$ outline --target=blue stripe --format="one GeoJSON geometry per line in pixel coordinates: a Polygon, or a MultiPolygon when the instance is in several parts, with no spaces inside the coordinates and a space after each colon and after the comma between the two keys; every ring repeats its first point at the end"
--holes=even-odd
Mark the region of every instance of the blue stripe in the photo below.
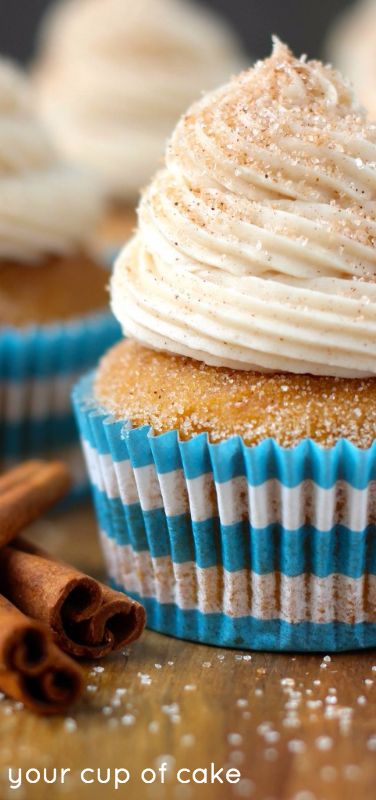
{"type": "MultiPolygon", "coordinates": [[[[130,593],[132,597],[142,603],[147,612],[147,626],[152,629],[171,636],[223,647],[266,651],[305,652],[335,652],[376,647],[376,623],[361,623],[353,625],[344,623],[303,623],[291,624],[280,620],[264,621],[249,616],[235,619],[222,614],[205,614],[196,610],[183,611],[173,604],[160,604],[155,600],[130,593]]],[[[122,591],[122,587],[113,585],[117,590],[122,591]]]]}
{"type": "MultiPolygon", "coordinates": [[[[90,316],[60,325],[46,325],[19,331],[7,328],[0,331],[0,397],[4,396],[3,405],[6,405],[7,388],[9,384],[22,395],[24,381],[33,382],[72,376],[79,370],[84,371],[96,364],[99,357],[120,337],[120,328],[112,315],[106,312],[90,316]]],[[[0,420],[0,454],[2,458],[18,458],[39,455],[47,455],[54,449],[59,448],[77,441],[77,425],[73,411],[60,414],[51,413],[47,408],[46,414],[37,418],[30,416],[25,402],[25,417],[16,422],[11,422],[5,419],[0,420]]],[[[49,386],[45,391],[48,398],[49,386]]],[[[29,393],[29,385],[24,390],[29,393]]]]}
{"type": "Polygon", "coordinates": [[[4,328],[0,334],[0,380],[19,383],[32,378],[45,379],[59,375],[64,376],[86,370],[95,365],[102,354],[120,338],[121,332],[119,325],[111,313],[107,311],[55,325],[43,325],[26,329],[4,328]]]}
{"type": "Polygon", "coordinates": [[[340,525],[327,532],[322,532],[309,525],[291,531],[278,524],[273,524],[262,529],[251,527],[247,521],[228,526],[221,525],[217,517],[203,522],[192,522],[189,513],[167,518],[161,508],[143,513],[139,504],[124,507],[119,499],[107,499],[105,494],[96,489],[95,494],[96,507],[101,529],[119,545],[130,544],[136,552],[149,551],[153,558],[170,556],[175,563],[195,562],[200,569],[220,565],[231,573],[247,568],[261,575],[277,571],[291,578],[306,572],[322,578],[337,573],[356,579],[365,573],[376,575],[376,540],[374,526],[370,525],[364,532],[354,532],[340,525]]]}
{"type": "Polygon", "coordinates": [[[20,423],[13,423],[0,421],[0,454],[2,458],[14,458],[40,455],[49,453],[54,449],[66,446],[77,440],[77,425],[73,413],[60,417],[52,417],[42,418],[38,420],[26,419],[20,423]]]}
{"type": "Polygon", "coordinates": [[[78,384],[74,393],[74,402],[78,418],[98,415],[97,424],[94,430],[88,425],[81,427],[91,446],[97,448],[100,453],[111,453],[115,461],[129,456],[135,469],[155,463],[158,472],[162,474],[183,467],[186,479],[192,479],[212,472],[217,483],[223,483],[240,476],[246,476],[249,485],[256,487],[272,479],[278,480],[284,487],[293,488],[305,480],[311,480],[319,487],[327,489],[333,487],[337,481],[344,481],[354,488],[364,490],[376,477],[376,440],[368,450],[360,450],[347,440],[340,440],[333,448],[324,448],[307,438],[297,446],[289,449],[279,446],[275,441],[268,439],[253,447],[247,447],[238,436],[217,444],[209,443],[206,434],[200,434],[185,442],[179,442],[177,431],[172,431],[153,438],[148,426],[125,431],[126,419],[113,425],[104,410],[96,406],[92,390],[93,377],[89,375],[85,380],[78,384]],[[121,439],[127,443],[119,447],[119,430],[121,439]],[[87,397],[91,397],[91,405],[87,404],[87,397]],[[103,435],[99,430],[101,426],[105,429],[103,435]]]}

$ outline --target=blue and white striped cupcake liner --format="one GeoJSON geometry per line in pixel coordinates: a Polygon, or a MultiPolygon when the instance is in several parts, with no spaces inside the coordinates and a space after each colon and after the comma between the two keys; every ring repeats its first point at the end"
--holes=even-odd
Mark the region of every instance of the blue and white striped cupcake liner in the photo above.
{"type": "Polygon", "coordinates": [[[335,651],[376,646],[376,442],[369,450],[360,450],[344,439],[331,449],[324,449],[309,439],[288,450],[269,439],[254,447],[246,447],[238,436],[213,445],[203,433],[181,443],[175,430],[155,437],[147,426],[133,429],[126,421],[115,421],[99,406],[93,395],[93,375],[83,378],[74,391],[74,403],[93,491],[102,544],[112,583],[145,604],[149,627],[167,634],[216,645],[265,650],[335,651]]]}
{"type": "MultiPolygon", "coordinates": [[[[70,398],[72,386],[83,373],[94,366],[103,353],[120,338],[120,327],[110,312],[106,311],[82,317],[65,323],[30,327],[25,329],[7,328],[0,329],[0,463],[2,468],[20,459],[33,456],[60,455],[63,449],[75,445],[76,449],[74,457],[77,462],[79,450],[77,429],[70,398]]],[[[81,467],[80,483],[76,487],[83,488],[83,471],[81,467]]]]}

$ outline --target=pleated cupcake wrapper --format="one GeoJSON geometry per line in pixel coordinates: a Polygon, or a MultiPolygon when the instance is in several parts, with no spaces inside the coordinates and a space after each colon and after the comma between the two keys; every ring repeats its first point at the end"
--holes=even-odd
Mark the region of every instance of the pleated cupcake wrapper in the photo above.
{"type": "Polygon", "coordinates": [[[331,449],[324,449],[308,439],[293,449],[284,449],[271,439],[249,448],[237,436],[213,445],[203,433],[181,443],[175,430],[155,437],[147,426],[133,429],[124,421],[115,421],[98,406],[93,396],[92,375],[81,380],[74,392],[74,403],[91,480],[104,553],[112,583],[137,598],[147,607],[149,627],[172,635],[219,645],[253,649],[330,651],[376,646],[376,442],[370,449],[361,451],[344,439],[331,449]]]}
{"type": "Polygon", "coordinates": [[[119,338],[120,329],[112,315],[107,312],[94,314],[61,324],[37,326],[23,330],[4,328],[0,330],[0,460],[19,459],[27,456],[47,454],[59,448],[78,441],[77,430],[70,398],[72,385],[82,373],[93,367],[103,353],[119,338]]]}

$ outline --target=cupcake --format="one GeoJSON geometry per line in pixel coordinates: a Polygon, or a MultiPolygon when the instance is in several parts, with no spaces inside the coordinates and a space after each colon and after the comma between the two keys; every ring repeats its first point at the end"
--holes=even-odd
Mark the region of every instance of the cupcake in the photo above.
{"type": "Polygon", "coordinates": [[[150,179],[163,155],[166,139],[180,115],[202,90],[214,88],[240,68],[241,48],[234,35],[214,13],[192,5],[186,0],[139,0],[131,4],[123,0],[62,0],[49,13],[42,32],[40,52],[35,69],[35,80],[41,108],[63,152],[72,159],[96,171],[103,181],[110,201],[109,214],[99,233],[100,241],[121,246],[135,224],[135,206],[140,188],[150,179]]]}
{"type": "Polygon", "coordinates": [[[93,180],[62,163],[33,110],[32,97],[24,76],[11,64],[3,60],[0,64],[0,134],[2,145],[0,207],[0,465],[33,455],[64,454],[70,459],[80,481],[88,482],[81,464],[75,421],[70,404],[71,386],[81,372],[87,370],[118,337],[118,324],[108,310],[106,287],[109,273],[94,259],[90,249],[90,236],[95,228],[102,206],[101,196],[93,180]]]}
{"type": "Polygon", "coordinates": [[[335,651],[376,645],[376,510],[374,489],[376,476],[376,272],[374,203],[376,198],[376,129],[368,123],[340,74],[319,62],[296,58],[277,40],[271,57],[196,103],[180,121],[167,148],[166,165],[142,196],[137,232],[116,261],[111,289],[113,309],[127,337],[106,354],[95,373],[84,378],[74,392],[75,405],[92,484],[103,546],[112,583],[141,599],[147,610],[149,626],[165,633],[222,646],[276,650],[335,651]]]}
{"type": "Polygon", "coordinates": [[[360,101],[367,110],[371,119],[376,121],[376,5],[375,0],[358,0],[355,4],[336,20],[327,41],[327,50],[328,56],[333,62],[352,82],[360,101]]]}

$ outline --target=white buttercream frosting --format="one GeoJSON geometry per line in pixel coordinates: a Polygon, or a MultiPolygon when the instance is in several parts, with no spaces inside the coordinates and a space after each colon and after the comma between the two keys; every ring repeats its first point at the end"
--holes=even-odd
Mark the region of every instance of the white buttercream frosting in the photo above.
{"type": "Polygon", "coordinates": [[[54,149],[42,125],[33,111],[32,97],[26,80],[20,71],[7,61],[0,61],[0,259],[34,263],[38,263],[49,254],[62,255],[76,250],[85,244],[96,222],[101,205],[100,196],[92,180],[63,164],[54,149]]]}
{"type": "Polygon", "coordinates": [[[70,157],[95,169],[101,176],[110,193],[121,200],[134,199],[156,169],[164,151],[166,140],[181,114],[200,93],[219,85],[241,66],[240,45],[227,27],[212,14],[183,0],[61,0],[50,13],[45,24],[40,57],[36,67],[36,85],[42,109],[61,147],[70,157]]]}
{"type": "Polygon", "coordinates": [[[376,121],[376,0],[359,0],[347,10],[335,23],[328,38],[327,47],[328,56],[333,62],[351,81],[359,100],[363,104],[372,119],[376,121]]]}
{"type": "Polygon", "coordinates": [[[376,372],[376,126],[368,124],[363,113],[356,105],[349,88],[338,73],[320,63],[295,59],[285,46],[277,42],[272,56],[193,106],[177,125],[167,152],[166,168],[158,174],[141,201],[138,232],[118,257],[112,282],[112,305],[125,333],[152,347],[186,355],[217,366],[342,376],[370,376],[376,372]]]}

